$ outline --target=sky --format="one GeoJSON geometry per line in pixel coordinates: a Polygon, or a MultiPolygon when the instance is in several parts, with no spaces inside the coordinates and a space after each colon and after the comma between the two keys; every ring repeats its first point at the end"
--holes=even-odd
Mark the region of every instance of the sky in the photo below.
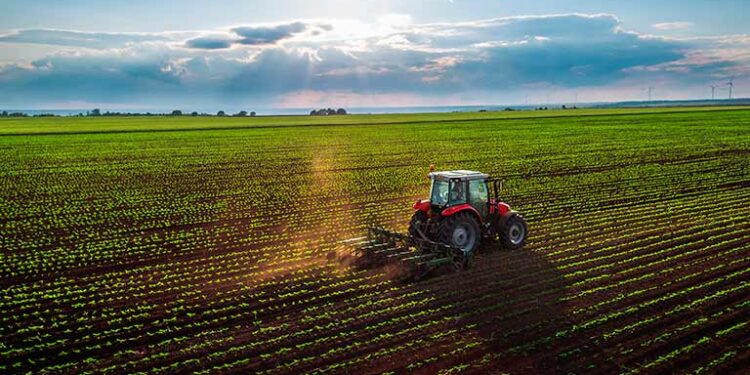
{"type": "Polygon", "coordinates": [[[750,96],[750,3],[745,0],[659,0],[643,1],[583,0],[553,1],[453,0],[397,1],[283,0],[267,1],[87,0],[0,0],[0,108],[50,109],[89,108],[141,110],[175,108],[190,110],[289,108],[552,104],[632,100],[657,99],[701,99],[715,97],[729,97],[728,81],[733,83],[733,97],[750,96]]]}

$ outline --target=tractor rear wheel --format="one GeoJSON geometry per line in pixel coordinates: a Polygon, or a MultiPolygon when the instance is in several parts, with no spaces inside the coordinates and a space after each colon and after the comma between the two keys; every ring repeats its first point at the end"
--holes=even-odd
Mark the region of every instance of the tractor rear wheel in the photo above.
{"type": "Polygon", "coordinates": [[[440,242],[459,248],[463,249],[469,252],[473,252],[479,244],[480,229],[476,219],[467,212],[460,212],[452,216],[442,219],[438,232],[440,242]]]}
{"type": "Polygon", "coordinates": [[[527,237],[528,231],[527,225],[524,218],[520,214],[513,213],[498,230],[500,242],[504,248],[513,250],[521,248],[525,243],[527,237]]]}

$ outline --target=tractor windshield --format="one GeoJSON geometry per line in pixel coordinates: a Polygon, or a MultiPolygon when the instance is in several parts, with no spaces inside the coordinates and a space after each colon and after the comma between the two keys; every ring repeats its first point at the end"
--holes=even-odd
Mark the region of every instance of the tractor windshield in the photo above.
{"type": "Polygon", "coordinates": [[[431,204],[436,205],[443,206],[447,204],[448,200],[449,186],[449,182],[441,180],[433,179],[431,189],[431,193],[430,198],[431,204]]]}

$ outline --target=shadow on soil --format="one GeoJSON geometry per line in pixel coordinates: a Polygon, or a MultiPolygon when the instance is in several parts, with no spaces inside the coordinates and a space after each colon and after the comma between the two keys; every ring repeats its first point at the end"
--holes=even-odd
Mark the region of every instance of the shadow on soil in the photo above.
{"type": "MultiPolygon", "coordinates": [[[[479,250],[471,268],[457,272],[449,266],[436,270],[421,281],[403,283],[404,288],[427,291],[429,297],[435,297],[429,308],[452,305],[450,309],[440,310],[430,317],[434,321],[452,317],[451,327],[440,328],[437,333],[456,328],[455,342],[439,344],[427,350],[403,355],[403,359],[388,358],[389,363],[382,363],[368,369],[377,371],[412,370],[392,366],[396,363],[413,364],[432,357],[437,353],[447,353],[473,342],[481,344],[441,358],[420,368],[417,372],[433,372],[463,363],[473,363],[481,366],[480,372],[491,371],[554,373],[556,368],[556,354],[548,348],[555,333],[569,325],[566,319],[566,305],[563,299],[567,289],[565,280],[543,255],[527,250],[502,250],[496,241],[484,243],[479,250]]],[[[374,272],[382,272],[388,277],[388,269],[374,268],[374,272]]]]}

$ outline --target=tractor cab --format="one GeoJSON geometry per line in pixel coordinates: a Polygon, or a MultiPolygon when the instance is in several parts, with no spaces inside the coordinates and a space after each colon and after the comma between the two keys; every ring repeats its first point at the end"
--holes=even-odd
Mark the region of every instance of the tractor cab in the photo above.
{"type": "Polygon", "coordinates": [[[488,174],[467,170],[454,170],[452,171],[430,172],[428,176],[431,182],[428,200],[418,200],[414,205],[415,212],[410,223],[410,235],[472,251],[479,245],[481,239],[497,235],[506,248],[519,248],[523,246],[527,232],[526,223],[518,213],[511,211],[510,206],[499,199],[501,184],[500,180],[490,178],[488,174]]]}
{"type": "Polygon", "coordinates": [[[428,175],[431,181],[430,196],[430,204],[432,209],[440,211],[445,208],[468,204],[478,211],[480,218],[485,219],[488,213],[489,194],[488,183],[489,175],[479,172],[463,170],[455,170],[457,171],[437,172],[433,172],[428,175]]]}

